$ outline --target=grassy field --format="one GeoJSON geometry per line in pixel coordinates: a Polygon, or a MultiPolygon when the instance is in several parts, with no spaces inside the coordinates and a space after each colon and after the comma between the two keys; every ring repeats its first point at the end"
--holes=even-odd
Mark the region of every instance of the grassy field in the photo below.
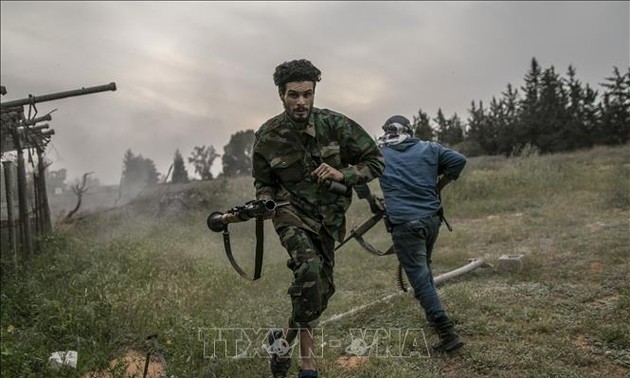
{"type": "MultiPolygon", "coordinates": [[[[485,267],[445,283],[438,291],[466,344],[461,352],[452,356],[429,356],[425,348],[436,340],[411,293],[402,294],[320,327],[315,333],[321,377],[626,377],[630,375],[630,150],[626,148],[602,148],[557,155],[514,158],[486,157],[470,159],[460,179],[443,192],[447,218],[455,231],[442,230],[433,258],[436,276],[466,264],[470,258],[482,258],[494,265],[501,255],[524,255],[524,268],[518,272],[505,272],[485,267]]],[[[224,254],[221,235],[208,230],[204,221],[212,210],[224,211],[254,197],[250,178],[161,187],[122,208],[85,216],[73,224],[57,226],[55,233],[43,241],[43,251],[15,271],[8,248],[2,248],[1,307],[1,377],[124,377],[124,356],[132,351],[144,355],[149,350],[144,338],[154,333],[163,350],[168,377],[270,377],[267,360],[258,351],[267,327],[284,325],[291,309],[286,290],[291,279],[285,255],[269,222],[266,226],[263,277],[254,283],[242,279],[232,270],[224,254]],[[77,350],[77,368],[50,369],[48,358],[53,351],[77,350]],[[227,347],[217,342],[220,328],[227,347]],[[245,350],[246,358],[231,358],[245,350]],[[218,356],[211,356],[215,344],[218,356]]],[[[323,320],[397,292],[394,277],[397,262],[394,256],[377,257],[362,251],[356,242],[350,242],[337,252],[336,277],[337,291],[323,320]]],[[[252,273],[255,239],[253,221],[230,225],[233,248],[238,261],[252,273]]],[[[356,225],[370,213],[366,202],[355,200],[348,214],[348,226],[356,225]]],[[[387,248],[390,239],[383,227],[375,227],[365,238],[380,248],[387,248]]],[[[290,374],[297,375],[296,357],[290,374]]]]}

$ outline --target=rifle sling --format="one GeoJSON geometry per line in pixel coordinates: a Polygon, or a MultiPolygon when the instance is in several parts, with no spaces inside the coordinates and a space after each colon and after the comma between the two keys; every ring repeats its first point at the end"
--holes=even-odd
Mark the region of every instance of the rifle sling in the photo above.
{"type": "Polygon", "coordinates": [[[246,279],[249,279],[246,273],[237,263],[232,253],[229,235],[229,231],[227,225],[223,231],[223,238],[226,255],[230,263],[240,276],[246,279]]]}
{"type": "MultiPolygon", "coordinates": [[[[264,219],[261,217],[256,218],[256,249],[254,273],[253,281],[261,278],[262,269],[264,246],[264,219]]],[[[230,235],[227,225],[223,232],[223,238],[226,255],[231,265],[241,277],[250,280],[246,272],[239,266],[234,257],[231,248],[230,235]]]]}
{"type": "Polygon", "coordinates": [[[256,217],[256,244],[255,267],[254,276],[253,280],[258,280],[261,276],[263,258],[264,238],[264,219],[261,217],[256,217]]]}
{"type": "Polygon", "coordinates": [[[379,256],[384,256],[389,255],[394,253],[394,249],[392,245],[391,247],[384,252],[381,251],[376,248],[364,240],[361,235],[356,234],[353,236],[362,247],[367,251],[372,254],[379,256]]]}

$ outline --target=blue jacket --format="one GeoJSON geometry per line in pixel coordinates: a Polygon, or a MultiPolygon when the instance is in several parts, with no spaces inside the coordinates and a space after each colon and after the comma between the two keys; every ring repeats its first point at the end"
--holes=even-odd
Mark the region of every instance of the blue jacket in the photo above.
{"type": "Polygon", "coordinates": [[[445,147],[438,143],[423,141],[416,138],[410,138],[396,145],[382,146],[381,151],[385,160],[385,169],[383,174],[379,179],[390,221],[394,224],[401,224],[422,218],[436,213],[441,206],[436,190],[438,176],[443,174],[451,180],[456,180],[466,163],[466,158],[460,153],[445,147]]]}

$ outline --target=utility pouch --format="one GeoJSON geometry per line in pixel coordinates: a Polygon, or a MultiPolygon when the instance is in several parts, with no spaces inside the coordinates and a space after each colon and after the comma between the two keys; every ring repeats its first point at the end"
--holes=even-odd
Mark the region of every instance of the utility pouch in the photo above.
{"type": "Polygon", "coordinates": [[[321,310],[321,294],[319,289],[319,285],[307,285],[295,283],[289,287],[287,291],[291,298],[292,304],[292,316],[293,320],[299,323],[307,323],[319,317],[321,310]]]}

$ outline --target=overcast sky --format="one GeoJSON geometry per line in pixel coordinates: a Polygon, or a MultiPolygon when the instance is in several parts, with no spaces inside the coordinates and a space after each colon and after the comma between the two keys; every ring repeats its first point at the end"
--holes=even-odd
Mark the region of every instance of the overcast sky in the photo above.
{"type": "Polygon", "coordinates": [[[302,58],[310,59],[322,72],[322,80],[318,85],[314,106],[336,110],[359,122],[373,136],[381,133],[380,126],[390,115],[401,114],[411,118],[421,109],[433,118],[440,107],[447,117],[456,112],[465,122],[472,101],[490,101],[493,96],[500,97],[509,82],[519,88],[534,56],[543,68],[553,67],[564,77],[569,65],[575,66],[579,80],[597,89],[616,65],[624,74],[630,65],[630,2],[394,2],[286,2],[53,2],[1,1],[1,82],[7,89],[4,101],[116,82],[117,90],[43,103],[37,107],[40,116],[56,108],[50,126],[56,131],[46,155],[54,163],[49,169],[67,168],[69,181],[91,171],[103,184],[119,183],[124,153],[128,149],[154,161],[159,172],[165,175],[178,148],[186,160],[195,146],[212,145],[221,154],[231,135],[240,130],[256,129],[265,121],[283,110],[271,77],[276,66],[285,61],[302,58]]]}

